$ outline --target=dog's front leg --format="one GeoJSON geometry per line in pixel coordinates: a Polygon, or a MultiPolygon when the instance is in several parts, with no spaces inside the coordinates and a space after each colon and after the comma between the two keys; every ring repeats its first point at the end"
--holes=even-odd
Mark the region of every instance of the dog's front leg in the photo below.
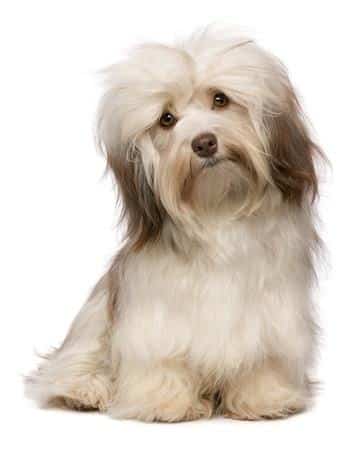
{"type": "Polygon", "coordinates": [[[110,412],[113,417],[125,419],[137,419],[149,422],[155,421],[172,422],[197,419],[203,417],[209,417],[212,413],[212,403],[208,400],[200,397],[200,381],[181,361],[170,361],[163,363],[154,364],[150,366],[122,361],[118,375],[117,390],[113,403],[110,408],[110,412]]]}
{"type": "Polygon", "coordinates": [[[291,370],[278,361],[271,360],[264,362],[259,366],[241,373],[227,383],[224,390],[221,407],[221,411],[225,416],[237,419],[252,420],[278,418],[286,416],[305,409],[309,398],[309,384],[305,378],[300,380],[292,377],[291,370]]]}

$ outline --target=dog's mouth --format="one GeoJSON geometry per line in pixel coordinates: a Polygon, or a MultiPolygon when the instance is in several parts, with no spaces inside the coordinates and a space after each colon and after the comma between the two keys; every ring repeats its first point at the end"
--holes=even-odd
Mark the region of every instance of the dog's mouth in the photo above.
{"type": "Polygon", "coordinates": [[[201,174],[203,174],[206,170],[210,170],[218,166],[218,167],[222,165],[230,163],[234,164],[238,164],[240,161],[240,159],[237,152],[234,150],[225,155],[216,155],[202,159],[200,158],[195,159],[195,165],[194,162],[194,158],[190,159],[190,170],[187,179],[184,184],[187,185],[193,180],[201,174]]]}
{"type": "Polygon", "coordinates": [[[214,157],[206,158],[203,163],[202,165],[202,169],[205,169],[212,168],[220,164],[227,162],[234,162],[234,163],[238,162],[238,157],[237,159],[236,155],[232,155],[234,156],[224,157],[214,157]]]}
{"type": "Polygon", "coordinates": [[[221,162],[222,160],[218,158],[214,157],[210,157],[203,161],[202,168],[204,169],[211,168],[215,166],[221,162]]]}

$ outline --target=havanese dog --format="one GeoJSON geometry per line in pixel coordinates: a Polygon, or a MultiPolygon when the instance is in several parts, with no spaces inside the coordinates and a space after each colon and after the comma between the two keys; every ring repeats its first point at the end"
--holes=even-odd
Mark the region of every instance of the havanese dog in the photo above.
{"type": "Polygon", "coordinates": [[[105,154],[119,191],[126,230],[123,246],[75,319],[65,340],[26,381],[28,394],[42,404],[61,404],[81,410],[99,409],[116,418],[171,422],[211,417],[214,413],[238,419],[278,418],[303,410],[311,403],[312,391],[309,374],[314,358],[316,329],[312,296],[315,260],[320,241],[314,225],[317,178],[314,159],[322,153],[310,136],[295,92],[282,63],[250,39],[208,29],[175,46],[145,45],[138,48],[126,59],[105,71],[106,89],[100,104],[97,126],[98,143],[105,154]]]}

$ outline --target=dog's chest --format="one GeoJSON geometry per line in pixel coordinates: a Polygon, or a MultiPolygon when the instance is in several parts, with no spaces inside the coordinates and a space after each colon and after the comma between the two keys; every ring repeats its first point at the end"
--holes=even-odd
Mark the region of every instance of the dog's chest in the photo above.
{"type": "Polygon", "coordinates": [[[126,269],[119,297],[119,315],[115,333],[115,344],[123,356],[149,361],[180,357],[189,354],[190,360],[200,366],[213,367],[227,360],[234,367],[258,351],[264,324],[262,319],[263,315],[264,301],[258,301],[269,287],[276,271],[276,262],[272,253],[272,245],[249,227],[241,227],[219,229],[216,235],[216,243],[223,251],[219,259],[208,258],[205,252],[193,252],[188,261],[179,257],[172,252],[142,252],[131,258],[126,269]]]}

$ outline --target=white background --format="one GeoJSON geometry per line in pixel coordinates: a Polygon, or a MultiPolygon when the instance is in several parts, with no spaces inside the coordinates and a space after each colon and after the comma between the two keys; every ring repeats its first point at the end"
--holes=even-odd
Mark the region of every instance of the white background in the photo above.
{"type": "Polygon", "coordinates": [[[225,1],[153,0],[93,1],[18,1],[1,2],[0,19],[0,130],[1,298],[0,302],[1,422],[0,444],[2,448],[56,449],[127,448],[267,448],[345,448],[346,406],[347,397],[346,342],[347,338],[346,259],[346,165],[347,161],[346,66],[346,47],[347,37],[343,1],[225,1]],[[116,249],[121,236],[116,225],[116,208],[110,178],[103,176],[104,162],[93,146],[93,119],[100,90],[96,71],[117,60],[129,46],[147,40],[170,42],[216,20],[226,20],[248,31],[286,62],[295,85],[303,96],[305,109],[315,128],[317,138],[331,161],[333,170],[326,174],[319,207],[323,223],[323,235],[330,253],[328,269],[320,272],[320,294],[316,296],[320,306],[323,332],[318,375],[322,382],[321,393],[313,410],[284,421],[249,423],[220,419],[173,425],[114,421],[99,414],[39,410],[23,396],[21,376],[35,366],[34,349],[44,352],[61,341],[70,322],[116,249]]]}

